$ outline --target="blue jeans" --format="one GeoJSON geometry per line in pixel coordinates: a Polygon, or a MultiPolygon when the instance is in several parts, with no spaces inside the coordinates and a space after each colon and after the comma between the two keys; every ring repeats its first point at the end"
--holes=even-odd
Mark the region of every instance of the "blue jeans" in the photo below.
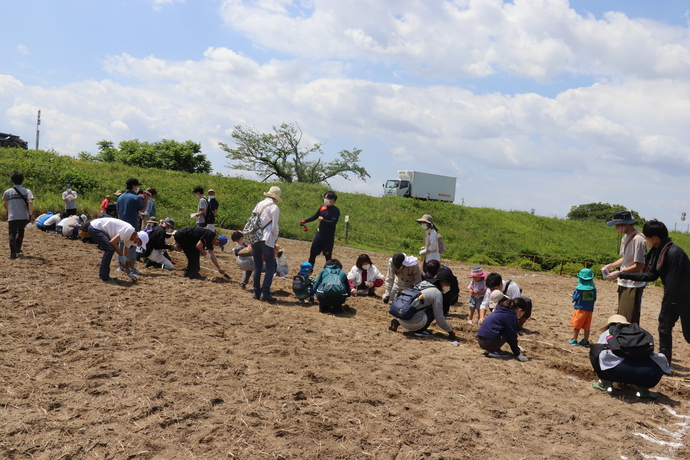
{"type": "Polygon", "coordinates": [[[110,242],[110,238],[102,231],[93,228],[89,225],[86,229],[92,240],[96,243],[98,247],[104,251],[99,269],[99,278],[104,281],[110,279],[110,266],[115,249],[110,242]]]}
{"type": "Polygon", "coordinates": [[[260,241],[251,245],[254,263],[253,284],[254,293],[258,295],[262,293],[268,295],[272,284],[273,277],[275,273],[276,265],[274,248],[267,246],[264,241],[260,241]],[[261,282],[261,274],[264,260],[266,266],[263,284],[261,282]]]}

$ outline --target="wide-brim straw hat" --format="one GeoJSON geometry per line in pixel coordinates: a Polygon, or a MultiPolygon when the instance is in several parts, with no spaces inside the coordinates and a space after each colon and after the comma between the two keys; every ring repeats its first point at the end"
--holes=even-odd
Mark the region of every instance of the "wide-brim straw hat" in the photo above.
{"type": "Polygon", "coordinates": [[[154,224],[158,224],[158,220],[154,217],[152,217],[146,222],[149,223],[154,224]]]}
{"type": "Polygon", "coordinates": [[[631,324],[627,320],[625,316],[619,314],[615,314],[615,315],[610,316],[608,320],[607,321],[607,327],[613,324],[619,323],[624,324],[631,324]]]}
{"type": "Polygon", "coordinates": [[[282,202],[281,196],[282,192],[280,188],[276,186],[272,186],[269,190],[268,192],[264,192],[264,195],[268,197],[272,198],[279,202],[282,202]]]}
{"type": "Polygon", "coordinates": [[[600,332],[603,332],[609,329],[612,324],[620,323],[626,325],[630,324],[625,316],[618,314],[614,314],[608,318],[606,326],[600,329],[600,332]]]}
{"type": "Polygon", "coordinates": [[[432,216],[427,214],[423,214],[422,218],[415,220],[419,223],[423,223],[421,222],[427,223],[431,225],[434,225],[432,216]]]}

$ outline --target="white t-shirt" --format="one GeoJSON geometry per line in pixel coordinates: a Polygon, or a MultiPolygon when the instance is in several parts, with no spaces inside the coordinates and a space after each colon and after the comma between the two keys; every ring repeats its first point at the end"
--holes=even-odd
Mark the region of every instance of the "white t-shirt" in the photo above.
{"type": "MultiPolygon", "coordinates": [[[[644,238],[641,232],[635,230],[632,234],[624,236],[621,241],[620,254],[623,258],[621,269],[622,270],[636,263],[645,263],[646,246],[644,238]],[[635,238],[631,241],[629,240],[635,238]]],[[[635,281],[618,278],[618,285],[629,288],[637,288],[645,286],[645,281],[635,281]]]]}
{"type": "Polygon", "coordinates": [[[65,209],[76,209],[76,205],[77,193],[72,190],[68,191],[67,190],[62,193],[62,197],[64,201],[66,198],[65,205],[65,209]]]}
{"type": "Polygon", "coordinates": [[[60,213],[58,213],[53,215],[44,221],[44,225],[46,226],[57,225],[62,219],[60,213]]]}
{"type": "MultiPolygon", "coordinates": [[[[508,280],[503,280],[502,282],[501,291],[505,293],[505,295],[511,299],[522,297],[522,295],[519,286],[515,282],[511,280],[510,284],[506,292],[504,292],[508,280]]],[[[480,308],[482,310],[490,309],[492,312],[496,305],[490,305],[490,296],[492,291],[487,288],[480,308]]]]}
{"type": "Polygon", "coordinates": [[[130,224],[121,220],[112,218],[102,218],[91,221],[90,226],[95,229],[102,231],[104,233],[111,239],[119,235],[121,241],[128,247],[132,246],[131,236],[135,231],[134,227],[130,224]]]}

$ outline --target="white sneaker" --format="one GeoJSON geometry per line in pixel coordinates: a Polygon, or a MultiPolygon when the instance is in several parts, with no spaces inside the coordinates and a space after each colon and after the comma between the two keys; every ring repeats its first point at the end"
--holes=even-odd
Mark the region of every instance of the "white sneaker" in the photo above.
{"type": "Polygon", "coordinates": [[[136,275],[140,275],[141,273],[140,271],[135,268],[131,268],[130,271],[130,273],[136,275]]]}
{"type": "Polygon", "coordinates": [[[117,270],[116,271],[120,272],[124,271],[123,267],[122,266],[118,266],[117,270]]]}

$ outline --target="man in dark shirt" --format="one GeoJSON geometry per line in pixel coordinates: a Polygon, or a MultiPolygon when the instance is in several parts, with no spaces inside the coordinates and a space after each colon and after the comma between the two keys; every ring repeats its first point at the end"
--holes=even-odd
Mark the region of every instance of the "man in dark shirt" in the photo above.
{"type": "MultiPolygon", "coordinates": [[[[139,196],[141,183],[135,178],[131,178],[126,181],[126,192],[119,196],[116,203],[117,214],[119,219],[128,223],[134,227],[136,232],[140,230],[139,219],[139,212],[144,212],[151,196],[150,192],[144,192],[144,198],[139,196]]],[[[130,251],[128,258],[128,265],[135,275],[141,273],[135,268],[136,258],[136,251],[130,251]]]]}
{"type": "Polygon", "coordinates": [[[175,232],[174,238],[178,248],[184,252],[188,260],[187,267],[183,275],[192,279],[206,279],[199,274],[200,266],[200,256],[202,255],[213,262],[222,276],[226,273],[220,266],[214,253],[214,247],[219,247],[223,250],[228,241],[228,237],[223,235],[217,236],[216,233],[203,227],[196,226],[181,229],[175,232]]]}
{"type": "Polygon", "coordinates": [[[319,227],[312,243],[310,251],[309,262],[314,266],[316,258],[319,254],[323,253],[325,260],[327,261],[332,259],[332,252],[334,244],[336,226],[340,215],[340,210],[334,204],[337,199],[337,194],[333,191],[327,191],[324,196],[324,205],[319,208],[314,215],[300,222],[300,225],[305,226],[306,223],[314,221],[318,219],[319,223],[319,227]]]}
{"type": "Polygon", "coordinates": [[[215,231],[215,227],[217,212],[218,214],[219,204],[215,196],[215,190],[211,189],[207,190],[208,198],[208,207],[207,211],[205,215],[206,225],[210,230],[215,231]]]}
{"type": "Polygon", "coordinates": [[[660,277],[664,285],[664,291],[659,318],[659,353],[665,354],[670,364],[672,357],[672,329],[680,317],[684,339],[690,344],[690,260],[684,250],[673,243],[664,224],[655,219],[645,223],[643,229],[646,245],[651,248],[646,255],[648,267],[644,272],[631,273],[619,271],[613,272],[608,275],[608,279],[628,279],[638,281],[654,281],[660,277]]]}

